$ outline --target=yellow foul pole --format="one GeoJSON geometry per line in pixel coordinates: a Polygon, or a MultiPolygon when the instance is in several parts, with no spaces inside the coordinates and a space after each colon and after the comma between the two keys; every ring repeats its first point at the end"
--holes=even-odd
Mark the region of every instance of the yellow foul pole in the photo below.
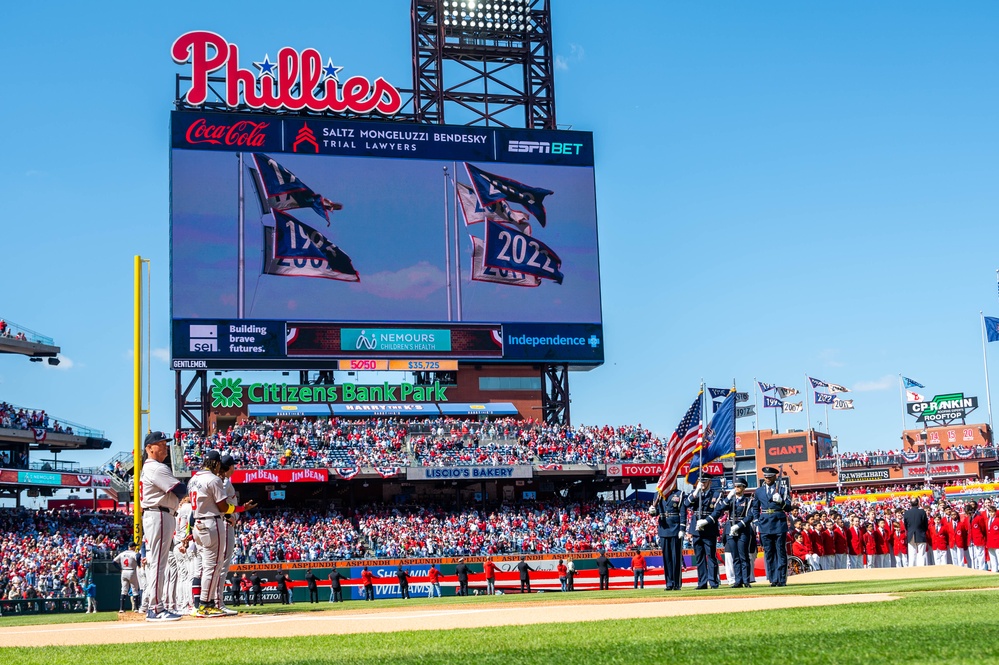
{"type": "Polygon", "coordinates": [[[141,285],[142,259],[138,254],[134,256],[134,307],[133,370],[134,414],[133,481],[133,539],[137,546],[142,542],[142,520],[140,502],[140,478],[142,463],[142,433],[141,346],[141,319],[142,289],[141,285]]]}

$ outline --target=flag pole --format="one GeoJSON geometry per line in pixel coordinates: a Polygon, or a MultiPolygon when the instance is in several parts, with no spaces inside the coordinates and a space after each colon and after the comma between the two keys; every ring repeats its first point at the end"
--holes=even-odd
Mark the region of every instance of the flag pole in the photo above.
{"type": "Polygon", "coordinates": [[[805,374],[806,380],[806,390],[805,397],[806,395],[805,404],[807,429],[810,433],[812,429],[810,421],[810,412],[809,403],[811,398],[809,396],[809,388],[810,382],[808,378],[807,374],[805,374]]]}
{"type": "Polygon", "coordinates": [[[905,397],[906,397],[903,386],[902,376],[899,372],[900,406],[901,404],[901,417],[902,425],[901,432],[902,432],[900,436],[904,438],[905,427],[906,403],[905,397]]]}
{"type": "Polygon", "coordinates": [[[987,348],[986,333],[984,319],[984,315],[982,311],[980,313],[983,348],[983,359],[986,383],[986,389],[988,412],[990,431],[990,435],[993,429],[993,422],[991,402],[990,392],[989,377],[987,361],[987,348]]]}
{"type": "Polygon", "coordinates": [[[463,321],[462,306],[462,280],[460,260],[460,239],[458,223],[458,213],[457,168],[456,162],[453,162],[453,197],[454,205],[453,216],[454,238],[455,275],[456,283],[456,301],[457,321],[463,321]]]}
{"type": "Polygon", "coordinates": [[[238,211],[237,224],[238,228],[237,237],[238,258],[237,281],[237,319],[245,319],[245,231],[244,227],[245,217],[244,174],[244,152],[238,152],[238,211]]]}
{"type": "Polygon", "coordinates": [[[737,410],[738,398],[736,390],[736,381],[733,377],[732,392],[736,395],[734,404],[733,405],[732,424],[733,446],[732,470],[731,477],[733,483],[732,487],[734,490],[736,477],[736,457],[735,453],[737,433],[737,410]]]}
{"type": "Polygon", "coordinates": [[[824,407],[824,411],[826,419],[825,423],[826,429],[826,434],[829,434],[831,429],[829,421],[829,407],[827,403],[824,407]]]}
{"type": "Polygon", "coordinates": [[[754,420],[756,424],[756,437],[757,449],[760,450],[760,415],[758,403],[757,389],[759,385],[756,377],[754,377],[754,410],[756,413],[754,420]]]}
{"type": "MultiPolygon", "coordinates": [[[[775,422],[775,428],[774,435],[778,435],[779,434],[779,430],[778,413],[779,409],[778,408],[774,408],[775,422]]],[[[775,389],[775,393],[776,395],[776,391],[775,389]]]]}
{"type": "Polygon", "coordinates": [[[444,180],[444,212],[445,250],[447,307],[448,321],[453,321],[452,308],[452,294],[451,273],[450,250],[449,216],[448,193],[448,166],[443,166],[444,180]]]}

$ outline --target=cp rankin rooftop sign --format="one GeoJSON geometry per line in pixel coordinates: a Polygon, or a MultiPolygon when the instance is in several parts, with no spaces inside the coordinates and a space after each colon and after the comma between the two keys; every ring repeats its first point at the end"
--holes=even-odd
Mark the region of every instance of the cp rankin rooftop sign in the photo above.
{"type": "Polygon", "coordinates": [[[208,100],[209,76],[224,69],[226,105],[233,108],[243,105],[256,109],[326,112],[378,113],[387,116],[396,114],[402,106],[401,96],[397,89],[380,76],[372,82],[362,76],[352,76],[341,83],[339,73],[342,68],[334,65],[331,57],[323,66],[322,56],[316,49],[308,48],[301,51],[288,47],[280,48],[273,63],[267,54],[258,62],[252,63],[257,72],[239,67],[239,48],[212,31],[191,31],[180,36],[172,45],[171,56],[177,64],[191,63],[191,87],[181,98],[190,106],[201,106],[208,100]]]}
{"type": "Polygon", "coordinates": [[[917,422],[931,423],[947,425],[959,420],[964,422],[967,415],[978,407],[978,397],[965,397],[963,393],[950,393],[952,394],[937,395],[931,401],[907,403],[907,410],[909,414],[915,416],[917,422]]]}

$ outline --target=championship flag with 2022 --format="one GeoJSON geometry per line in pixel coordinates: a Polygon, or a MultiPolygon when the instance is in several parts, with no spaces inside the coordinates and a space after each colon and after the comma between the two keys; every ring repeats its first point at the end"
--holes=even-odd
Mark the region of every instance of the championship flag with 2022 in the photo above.
{"type": "Polygon", "coordinates": [[[484,228],[483,239],[470,234],[473,248],[471,275],[472,280],[526,287],[539,287],[542,279],[563,283],[562,262],[554,250],[539,239],[534,237],[528,213],[536,218],[543,229],[548,220],[543,204],[544,197],[555,193],[549,190],[524,184],[506,177],[486,172],[466,162],[465,167],[472,185],[455,182],[455,194],[463,213],[466,228],[481,224],[484,228]],[[509,203],[522,205],[526,213],[512,208],[509,203]]]}

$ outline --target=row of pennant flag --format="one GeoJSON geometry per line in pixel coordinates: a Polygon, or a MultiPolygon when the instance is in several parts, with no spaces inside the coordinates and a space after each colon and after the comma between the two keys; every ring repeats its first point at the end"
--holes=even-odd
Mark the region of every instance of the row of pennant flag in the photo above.
{"type": "MultiPolygon", "coordinates": [[[[675,487],[680,467],[689,463],[686,481],[692,484],[696,482],[702,467],[735,456],[736,419],[755,415],[754,405],[739,407],[737,403],[749,401],[749,393],[724,388],[708,388],[713,414],[710,424],[705,428],[702,409],[704,393],[700,391],[665,445],[664,467],[656,486],[657,492],[664,496],[675,487]]],[[[830,406],[836,410],[850,410],[854,408],[852,399],[840,399],[838,395],[851,392],[846,386],[807,377],[814,391],[816,404],[830,406]]],[[[757,382],[760,390],[764,395],[764,408],[779,408],[786,413],[797,413],[803,410],[803,402],[791,403],[784,400],[801,392],[795,388],[757,382]]],[[[924,386],[905,378],[908,387],[924,386]]]]}
{"type": "MultiPolygon", "coordinates": [[[[561,260],[553,250],[534,236],[530,221],[532,215],[543,229],[547,223],[547,215],[543,204],[545,197],[555,193],[551,190],[527,185],[505,177],[487,172],[469,163],[463,163],[472,185],[455,181],[456,198],[462,209],[466,227],[484,224],[483,239],[470,234],[473,249],[471,280],[537,288],[543,278],[562,284],[561,260]],[[532,260],[516,261],[516,252],[503,252],[503,246],[526,249],[532,260]],[[511,208],[510,203],[521,205],[525,212],[511,208]]],[[[288,210],[312,210],[330,225],[330,212],[342,210],[343,205],[326,198],[301,181],[294,173],[266,154],[253,152],[254,180],[266,213],[270,212],[275,222],[273,229],[265,227],[265,254],[264,273],[273,275],[317,277],[342,281],[360,282],[360,276],[349,255],[315,228],[291,215],[288,210]]]]}

